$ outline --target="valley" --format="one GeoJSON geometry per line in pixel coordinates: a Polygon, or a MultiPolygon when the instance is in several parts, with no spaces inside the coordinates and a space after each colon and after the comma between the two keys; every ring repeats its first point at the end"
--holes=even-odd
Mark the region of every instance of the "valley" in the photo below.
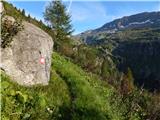
{"type": "Polygon", "coordinates": [[[8,2],[2,1],[4,8],[1,14],[2,19],[7,18],[2,23],[1,37],[2,41],[1,46],[2,57],[1,68],[1,116],[2,120],[159,120],[160,118],[160,32],[160,11],[150,12],[144,12],[129,16],[125,16],[107,23],[103,25],[103,26],[93,30],[88,30],[77,35],[70,35],[72,31],[70,23],[70,17],[65,12],[65,6],[59,1],[55,1],[47,7],[44,16],[50,23],[49,25],[31,16],[30,14],[26,15],[24,9],[20,9],[8,2]],[[49,13],[55,11],[54,15],[49,13]],[[54,4],[58,4],[55,8],[54,4]],[[55,9],[58,5],[59,7],[55,9]]]}

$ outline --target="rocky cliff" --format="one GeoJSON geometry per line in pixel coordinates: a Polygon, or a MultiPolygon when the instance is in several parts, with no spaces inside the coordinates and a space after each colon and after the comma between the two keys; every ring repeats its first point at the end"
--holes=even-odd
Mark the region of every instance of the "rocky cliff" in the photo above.
{"type": "Polygon", "coordinates": [[[160,12],[158,11],[154,12],[145,12],[129,16],[121,17],[123,18],[116,19],[110,22],[103,25],[103,26],[93,30],[89,30],[77,35],[77,39],[81,39],[84,43],[91,45],[103,44],[104,40],[105,42],[106,37],[110,36],[110,34],[113,35],[115,33],[122,31],[126,31],[134,29],[146,29],[150,28],[154,29],[155,28],[159,28],[160,26],[160,12]]]}
{"type": "Polygon", "coordinates": [[[51,56],[52,52],[53,44],[52,38],[46,33],[42,30],[34,25],[27,22],[23,22],[24,29],[23,30],[18,32],[18,34],[13,37],[13,40],[8,48],[1,48],[1,56],[2,60],[1,61],[1,69],[5,71],[13,80],[22,85],[26,85],[27,86],[31,85],[40,84],[47,85],[50,78],[50,74],[51,56]]]}

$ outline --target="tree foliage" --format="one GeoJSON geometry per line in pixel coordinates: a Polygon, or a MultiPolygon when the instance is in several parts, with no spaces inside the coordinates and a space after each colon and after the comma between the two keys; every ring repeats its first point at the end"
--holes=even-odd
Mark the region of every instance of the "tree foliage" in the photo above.
{"type": "Polygon", "coordinates": [[[23,9],[22,11],[22,15],[25,15],[25,10],[23,9]]]}
{"type": "Polygon", "coordinates": [[[67,36],[71,35],[71,34],[73,31],[70,18],[71,16],[66,12],[66,8],[61,1],[62,0],[55,0],[51,2],[50,3],[46,8],[44,15],[46,21],[50,24],[51,28],[55,30],[55,39],[60,40],[64,40],[67,36]]]}
{"type": "Polygon", "coordinates": [[[134,80],[132,72],[130,68],[128,68],[127,71],[123,76],[123,78],[121,84],[121,93],[123,94],[127,94],[131,92],[131,90],[132,92],[135,87],[134,86],[134,80]]]}

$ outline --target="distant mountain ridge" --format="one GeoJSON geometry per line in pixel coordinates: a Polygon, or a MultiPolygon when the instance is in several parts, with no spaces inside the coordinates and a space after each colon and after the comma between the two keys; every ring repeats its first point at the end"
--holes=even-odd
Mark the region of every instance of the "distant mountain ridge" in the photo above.
{"type": "Polygon", "coordinates": [[[121,18],[114,20],[111,22],[105,24],[101,27],[94,30],[91,30],[90,33],[93,32],[109,32],[121,30],[128,28],[132,28],[147,27],[160,27],[160,12],[158,11],[156,12],[145,12],[129,16],[125,16],[121,18]]]}
{"type": "Polygon", "coordinates": [[[133,15],[129,16],[125,16],[121,18],[114,20],[111,22],[104,24],[103,26],[93,30],[88,30],[76,36],[76,37],[80,39],[86,43],[87,43],[88,40],[90,45],[91,41],[92,43],[93,38],[97,37],[98,36],[100,35],[98,34],[109,34],[116,33],[116,32],[130,29],[134,29],[149,28],[159,28],[160,26],[160,11],[155,11],[157,12],[146,12],[140,13],[133,15]]]}
{"type": "Polygon", "coordinates": [[[102,32],[109,31],[113,31],[122,30],[128,28],[134,28],[149,27],[156,27],[160,26],[160,12],[145,12],[141,13],[129,16],[126,16],[119,19],[117,19],[111,22],[105,24],[101,27],[95,30],[93,30],[93,32],[97,32],[101,31],[102,32]]]}

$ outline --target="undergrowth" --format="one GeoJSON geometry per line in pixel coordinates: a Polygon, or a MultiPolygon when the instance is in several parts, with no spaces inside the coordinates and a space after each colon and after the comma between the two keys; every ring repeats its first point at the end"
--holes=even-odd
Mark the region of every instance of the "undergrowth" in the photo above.
{"type": "MultiPolygon", "coordinates": [[[[27,87],[21,86],[15,83],[3,72],[1,74],[1,84],[2,101],[1,105],[2,109],[2,119],[5,120],[40,120],[142,120],[147,118],[147,104],[150,100],[146,94],[140,94],[140,92],[136,90],[130,94],[126,96],[121,96],[114,88],[109,85],[104,81],[99,80],[99,77],[93,74],[85,72],[78,66],[67,60],[62,56],[54,52],[52,57],[51,76],[49,83],[49,85],[45,86],[38,85],[34,86],[27,87]]],[[[157,115],[158,111],[155,112],[157,115]]]]}

